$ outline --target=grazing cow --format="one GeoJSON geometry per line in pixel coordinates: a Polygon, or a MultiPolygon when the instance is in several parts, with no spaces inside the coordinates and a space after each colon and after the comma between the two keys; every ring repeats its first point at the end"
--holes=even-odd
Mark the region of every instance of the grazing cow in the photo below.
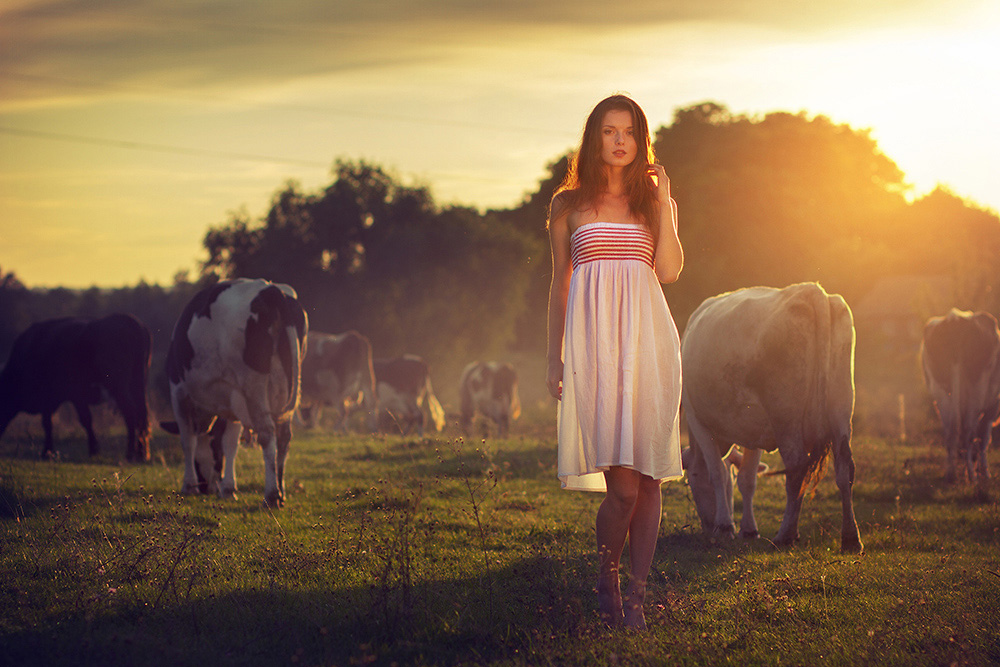
{"type": "Polygon", "coordinates": [[[360,405],[368,415],[368,422],[371,432],[377,430],[377,402],[371,345],[368,339],[356,331],[348,331],[338,335],[309,331],[307,339],[307,352],[302,363],[302,393],[299,413],[305,423],[311,427],[315,425],[324,406],[333,406],[338,412],[337,430],[345,431],[350,413],[360,405]]]}
{"type": "Polygon", "coordinates": [[[425,402],[432,421],[437,431],[441,431],[445,424],[444,410],[433,393],[428,366],[424,360],[414,355],[405,355],[390,359],[376,359],[373,363],[380,409],[383,421],[392,421],[405,436],[415,424],[419,434],[423,436],[425,417],[422,407],[425,402]]]}
{"type": "Polygon", "coordinates": [[[265,503],[276,508],[284,503],[284,466],[291,437],[291,419],[299,400],[301,360],[308,326],[306,314],[291,287],[262,280],[240,279],[218,283],[197,293],[182,312],[175,327],[168,352],[166,366],[176,424],[163,427],[179,432],[185,457],[185,468],[182,493],[196,493],[206,488],[199,478],[211,480],[207,488],[217,486],[217,473],[213,470],[212,437],[210,431],[218,418],[226,421],[220,440],[225,465],[219,495],[236,495],[234,458],[243,427],[253,430],[263,450],[265,474],[265,503]]]}
{"type": "Polygon", "coordinates": [[[945,316],[931,318],[925,325],[920,353],[925,381],[942,422],[944,442],[947,452],[947,480],[955,482],[958,462],[963,458],[970,483],[978,471],[978,481],[984,485],[989,478],[987,451],[991,441],[992,430],[1000,415],[1000,330],[996,319],[989,313],[964,311],[953,309],[945,316]]]}
{"type": "Polygon", "coordinates": [[[786,509],[775,543],[788,545],[798,539],[798,518],[806,486],[819,480],[827,457],[832,448],[843,513],[841,543],[842,550],[860,552],[863,548],[854,514],[852,492],[855,471],[850,443],[854,396],[853,369],[855,335],[851,311],[840,295],[829,295],[816,283],[802,283],[782,289],[755,287],[707,298],[691,315],[681,344],[684,379],[682,402],[689,429],[690,449],[686,454],[690,487],[704,529],[733,533],[733,479],[723,459],[735,444],[744,449],[738,480],[743,499],[742,536],[758,536],[752,504],[761,452],[779,450],[785,469],[786,509]]]}
{"type": "Polygon", "coordinates": [[[127,431],[126,457],[130,461],[149,460],[149,427],[146,387],[151,356],[151,333],[144,324],[131,315],[113,314],[97,320],[66,318],[38,322],[20,334],[15,341],[8,362],[0,375],[0,436],[18,412],[41,415],[45,436],[43,457],[54,455],[52,415],[63,402],[71,402],[87,435],[90,455],[97,455],[99,447],[92,425],[90,406],[111,397],[123,418],[127,431]]]}
{"type": "Polygon", "coordinates": [[[467,365],[463,371],[460,382],[461,410],[460,425],[467,436],[474,416],[477,411],[497,424],[499,437],[505,437],[509,429],[510,421],[519,418],[521,409],[518,393],[518,383],[517,374],[513,366],[507,363],[485,362],[476,361],[467,365]]]}

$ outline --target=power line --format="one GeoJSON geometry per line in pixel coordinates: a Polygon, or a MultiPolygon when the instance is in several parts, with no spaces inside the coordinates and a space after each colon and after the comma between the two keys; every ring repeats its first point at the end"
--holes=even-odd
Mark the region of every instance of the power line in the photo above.
{"type": "Polygon", "coordinates": [[[330,167],[329,163],[291,158],[192,148],[134,141],[111,139],[24,129],[0,126],[0,133],[16,136],[89,144],[136,150],[143,150],[175,154],[213,157],[249,161],[312,167],[330,167]]]}
{"type": "MultiPolygon", "coordinates": [[[[57,133],[0,126],[0,133],[21,137],[97,145],[130,150],[142,150],[182,155],[209,157],[274,164],[311,167],[328,168],[334,163],[264,155],[210,150],[124,140],[119,140],[62,133],[57,133]]],[[[489,183],[520,183],[520,180],[499,178],[468,173],[448,172],[427,172],[428,176],[450,180],[459,180],[489,183]]]]}

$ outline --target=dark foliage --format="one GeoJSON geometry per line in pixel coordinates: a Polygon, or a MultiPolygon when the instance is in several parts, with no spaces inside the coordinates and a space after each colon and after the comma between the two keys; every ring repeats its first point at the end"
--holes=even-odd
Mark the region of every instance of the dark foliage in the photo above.
{"type": "MultiPolygon", "coordinates": [[[[469,208],[437,206],[427,188],[405,185],[381,167],[364,162],[337,161],[330,185],[310,194],[291,181],[274,194],[269,210],[257,220],[242,211],[206,233],[204,273],[196,285],[181,279],[171,288],[144,284],[117,290],[29,290],[11,273],[0,272],[0,352],[5,357],[13,338],[33,321],[67,315],[97,316],[114,311],[131,312],[154,332],[154,381],[174,322],[182,306],[200,285],[231,276],[261,277],[294,285],[316,331],[360,330],[372,340],[377,357],[410,352],[460,365],[473,358],[501,355],[511,350],[532,353],[544,350],[546,301],[551,269],[545,225],[550,197],[567,172],[568,154],[551,162],[548,176],[514,208],[481,212],[469,208]]],[[[678,205],[686,262],[680,281],[665,288],[674,316],[682,329],[691,311],[707,296],[749,285],[783,286],[797,281],[818,281],[856,307],[882,279],[905,275],[930,276],[948,285],[947,306],[997,311],[1000,268],[1000,218],[940,188],[917,201],[908,202],[905,176],[866,131],[835,124],[825,117],[779,112],[757,117],[734,114],[719,104],[708,102],[677,110],[673,123],[656,131],[655,152],[666,167],[678,205]]]]}

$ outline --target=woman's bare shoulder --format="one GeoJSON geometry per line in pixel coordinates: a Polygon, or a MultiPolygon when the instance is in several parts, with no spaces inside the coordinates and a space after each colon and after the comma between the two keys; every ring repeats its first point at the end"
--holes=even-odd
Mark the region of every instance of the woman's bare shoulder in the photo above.
{"type": "Polygon", "coordinates": [[[557,218],[564,217],[569,212],[569,205],[573,200],[577,190],[567,189],[555,193],[552,198],[549,209],[549,219],[554,220],[557,218]]]}

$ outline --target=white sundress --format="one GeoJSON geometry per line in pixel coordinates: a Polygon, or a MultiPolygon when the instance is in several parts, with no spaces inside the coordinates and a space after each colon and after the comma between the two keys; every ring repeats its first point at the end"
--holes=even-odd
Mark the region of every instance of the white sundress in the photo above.
{"type": "Polygon", "coordinates": [[[681,394],[681,364],[679,335],[653,268],[654,242],[647,228],[640,224],[591,222],[576,229],[570,239],[573,270],[568,295],[563,345],[564,373],[562,395],[558,411],[558,475],[565,489],[606,491],[603,471],[621,465],[662,481],[682,477],[678,419],[681,394]]]}

